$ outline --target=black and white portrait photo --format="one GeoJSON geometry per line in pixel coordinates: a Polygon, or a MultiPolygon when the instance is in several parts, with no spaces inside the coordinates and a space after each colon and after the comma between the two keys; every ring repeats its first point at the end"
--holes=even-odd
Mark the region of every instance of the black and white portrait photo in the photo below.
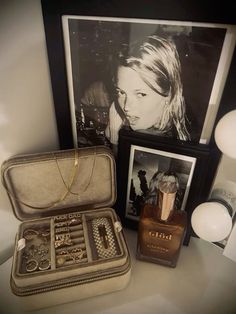
{"type": "Polygon", "coordinates": [[[139,219],[140,213],[145,203],[148,203],[157,206],[158,189],[159,183],[165,173],[171,173],[177,178],[178,184],[178,189],[175,201],[175,208],[179,210],[184,210],[189,192],[190,186],[197,158],[148,148],[140,146],[132,145],[130,152],[129,170],[128,177],[126,208],[126,217],[135,220],[139,219]]]}
{"type": "Polygon", "coordinates": [[[73,127],[73,134],[75,145],[79,147],[104,144],[109,146],[116,145],[118,141],[118,132],[122,127],[136,131],[170,137],[186,141],[208,143],[212,130],[226,76],[224,72],[231,53],[232,33],[229,26],[181,22],[132,19],[87,17],[75,16],[63,16],[63,27],[71,116],[73,127]]]}

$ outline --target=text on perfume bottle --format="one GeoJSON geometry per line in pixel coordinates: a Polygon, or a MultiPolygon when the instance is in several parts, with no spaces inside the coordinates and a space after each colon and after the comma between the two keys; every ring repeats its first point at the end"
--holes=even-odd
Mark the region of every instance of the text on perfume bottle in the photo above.
{"type": "Polygon", "coordinates": [[[172,234],[167,234],[163,232],[153,231],[149,231],[148,234],[151,237],[153,237],[166,240],[172,240],[172,234]]]}

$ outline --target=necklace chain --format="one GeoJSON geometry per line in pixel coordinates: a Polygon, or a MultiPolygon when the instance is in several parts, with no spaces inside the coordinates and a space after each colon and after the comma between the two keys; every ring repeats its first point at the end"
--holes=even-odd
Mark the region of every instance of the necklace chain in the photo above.
{"type": "MultiPolygon", "coordinates": [[[[55,157],[56,162],[59,173],[62,181],[68,193],[78,196],[79,199],[80,197],[80,193],[77,193],[71,190],[72,187],[75,179],[76,172],[78,172],[79,168],[79,163],[78,152],[79,151],[75,150],[75,157],[74,170],[71,177],[69,185],[68,186],[63,176],[61,169],[59,165],[58,159],[55,157]]],[[[95,166],[96,156],[96,150],[94,153],[93,163],[91,169],[90,175],[88,181],[83,190],[82,193],[86,192],[90,184],[92,179],[95,166]]]]}
{"type": "MultiPolygon", "coordinates": [[[[78,170],[79,162],[78,150],[76,148],[75,151],[74,164],[73,166],[72,173],[69,184],[66,183],[58,163],[58,160],[55,154],[53,153],[54,158],[56,162],[57,168],[64,186],[65,186],[66,190],[61,196],[59,199],[51,203],[46,206],[33,206],[23,201],[16,197],[14,196],[12,192],[10,192],[5,183],[5,182],[2,181],[3,185],[7,192],[13,199],[26,206],[33,209],[49,209],[64,201],[68,194],[77,195],[79,199],[80,197],[79,193],[76,193],[71,190],[72,187],[78,170]]],[[[90,175],[88,182],[83,190],[82,194],[83,193],[87,190],[91,182],[93,175],[95,166],[96,156],[96,149],[94,153],[93,163],[90,175]]]]}

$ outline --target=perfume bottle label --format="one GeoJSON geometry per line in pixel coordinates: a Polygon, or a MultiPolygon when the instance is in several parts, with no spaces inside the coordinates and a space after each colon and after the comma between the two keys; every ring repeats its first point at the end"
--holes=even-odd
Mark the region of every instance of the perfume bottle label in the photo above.
{"type": "Polygon", "coordinates": [[[158,251],[162,253],[166,253],[170,250],[169,249],[152,243],[147,243],[147,248],[148,248],[154,251],[158,251]]]}
{"type": "Polygon", "coordinates": [[[152,237],[160,239],[167,240],[171,241],[172,239],[172,234],[168,233],[167,235],[167,233],[151,230],[148,233],[148,234],[151,238],[152,237]]]}
{"type": "Polygon", "coordinates": [[[182,211],[172,211],[171,219],[164,222],[157,219],[155,215],[156,207],[148,205],[144,207],[139,224],[137,252],[137,258],[143,260],[161,264],[168,266],[175,267],[177,262],[186,228],[187,221],[187,217],[186,212],[182,211]]]}

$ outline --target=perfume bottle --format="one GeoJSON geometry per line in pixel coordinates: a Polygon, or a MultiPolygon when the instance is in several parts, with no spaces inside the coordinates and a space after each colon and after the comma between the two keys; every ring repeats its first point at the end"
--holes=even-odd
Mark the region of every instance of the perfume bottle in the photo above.
{"type": "Polygon", "coordinates": [[[156,205],[150,204],[146,204],[143,209],[140,217],[138,233],[137,256],[138,259],[144,260],[172,267],[176,267],[177,262],[185,234],[187,223],[187,217],[186,212],[175,208],[176,195],[179,187],[177,176],[174,173],[168,172],[161,177],[158,187],[157,194],[157,201],[156,205]]]}

